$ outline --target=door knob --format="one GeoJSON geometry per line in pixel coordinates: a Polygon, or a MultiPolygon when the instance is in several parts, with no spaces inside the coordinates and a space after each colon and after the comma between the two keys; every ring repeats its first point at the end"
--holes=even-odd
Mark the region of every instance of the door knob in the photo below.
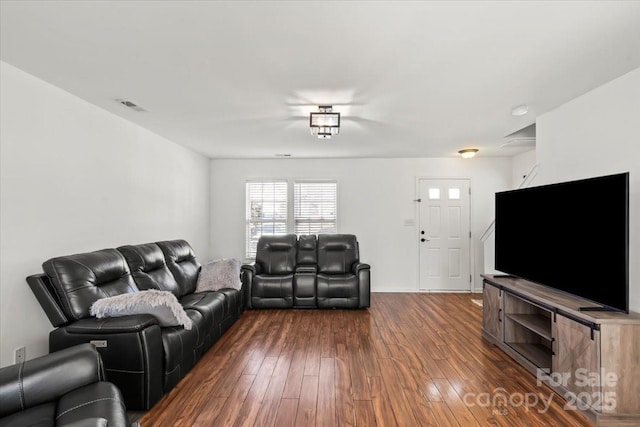
{"type": "Polygon", "coordinates": [[[421,242],[423,242],[428,241],[424,238],[421,238],[421,242]]]}

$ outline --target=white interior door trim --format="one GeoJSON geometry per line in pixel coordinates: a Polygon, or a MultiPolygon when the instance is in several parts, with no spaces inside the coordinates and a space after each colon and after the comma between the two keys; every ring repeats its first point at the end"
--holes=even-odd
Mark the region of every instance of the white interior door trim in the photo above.
{"type": "Polygon", "coordinates": [[[443,176],[439,175],[433,176],[429,175],[425,176],[420,175],[415,177],[414,188],[414,202],[415,234],[416,255],[415,258],[416,271],[415,292],[426,292],[420,290],[420,275],[421,271],[420,254],[420,241],[418,236],[418,232],[420,225],[420,202],[417,201],[420,199],[420,180],[467,180],[469,183],[470,194],[469,201],[469,228],[471,231],[471,238],[469,250],[469,269],[471,276],[471,280],[468,292],[472,293],[476,292],[476,288],[475,284],[476,280],[475,265],[476,265],[475,234],[473,227],[473,210],[474,204],[473,195],[474,195],[472,178],[468,176],[443,176]]]}

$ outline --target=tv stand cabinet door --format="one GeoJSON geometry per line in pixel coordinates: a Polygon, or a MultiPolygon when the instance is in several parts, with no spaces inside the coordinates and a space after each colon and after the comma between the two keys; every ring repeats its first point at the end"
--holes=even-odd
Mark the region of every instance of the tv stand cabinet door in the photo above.
{"type": "Polygon", "coordinates": [[[503,317],[502,290],[484,281],[483,292],[483,327],[486,332],[500,342],[504,341],[502,317],[503,317]]]}
{"type": "Polygon", "coordinates": [[[600,391],[600,366],[599,362],[600,342],[600,332],[564,316],[558,314],[553,325],[554,351],[552,358],[552,371],[555,375],[553,380],[583,402],[582,403],[568,395],[565,396],[569,405],[577,405],[584,409],[587,405],[598,412],[602,412],[602,397],[600,391]]]}

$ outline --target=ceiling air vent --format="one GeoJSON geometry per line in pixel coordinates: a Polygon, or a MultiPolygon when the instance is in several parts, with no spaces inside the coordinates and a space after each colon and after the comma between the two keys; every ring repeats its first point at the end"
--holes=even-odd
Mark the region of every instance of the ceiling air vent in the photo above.
{"type": "Polygon", "coordinates": [[[536,124],[534,123],[526,127],[510,134],[504,137],[505,141],[500,147],[535,147],[536,143],[536,124]]]}
{"type": "Polygon", "coordinates": [[[116,101],[123,105],[132,109],[139,112],[145,112],[146,110],[133,102],[129,100],[125,99],[117,99],[116,101]]]}

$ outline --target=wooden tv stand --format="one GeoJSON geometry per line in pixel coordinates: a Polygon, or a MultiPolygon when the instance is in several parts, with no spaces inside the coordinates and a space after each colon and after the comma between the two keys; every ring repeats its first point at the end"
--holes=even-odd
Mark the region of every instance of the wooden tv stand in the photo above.
{"type": "Polygon", "coordinates": [[[483,337],[503,350],[566,400],[568,405],[583,412],[599,426],[640,426],[640,314],[602,311],[579,311],[583,307],[597,307],[593,302],[547,287],[513,277],[483,275],[483,337]]]}

